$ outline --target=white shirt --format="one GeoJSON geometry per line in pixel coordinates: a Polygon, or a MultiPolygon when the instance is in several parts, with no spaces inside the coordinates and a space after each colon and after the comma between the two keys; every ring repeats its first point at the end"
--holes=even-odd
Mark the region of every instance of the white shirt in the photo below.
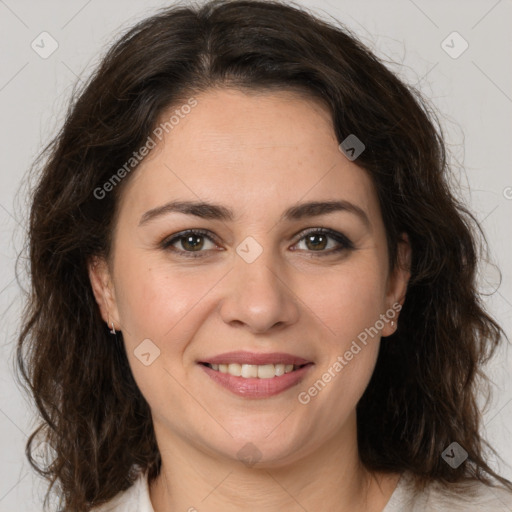
{"type": "MultiPolygon", "coordinates": [[[[501,487],[497,488],[490,487],[478,482],[465,482],[444,492],[439,483],[431,483],[422,494],[415,492],[412,485],[412,475],[406,472],[401,477],[390,499],[382,512],[512,512],[512,493],[501,487]]],[[[154,512],[150,499],[147,475],[141,475],[129,489],[120,493],[108,503],[100,507],[93,509],[93,512],[154,512]]]]}

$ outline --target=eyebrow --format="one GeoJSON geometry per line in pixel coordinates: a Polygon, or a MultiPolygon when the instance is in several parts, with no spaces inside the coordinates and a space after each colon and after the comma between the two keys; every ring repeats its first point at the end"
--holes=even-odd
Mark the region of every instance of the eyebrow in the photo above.
{"type": "MultiPolygon", "coordinates": [[[[172,201],[161,206],[152,209],[144,213],[139,222],[139,227],[158,217],[171,213],[179,213],[190,215],[209,220],[217,220],[231,222],[236,218],[232,210],[222,205],[207,202],[197,201],[172,201]]],[[[282,215],[280,221],[284,221],[299,220],[306,217],[318,216],[340,211],[345,211],[353,214],[360,218],[369,229],[371,226],[368,216],[362,208],[346,200],[334,200],[332,201],[316,201],[298,204],[287,209],[282,215]]]]}

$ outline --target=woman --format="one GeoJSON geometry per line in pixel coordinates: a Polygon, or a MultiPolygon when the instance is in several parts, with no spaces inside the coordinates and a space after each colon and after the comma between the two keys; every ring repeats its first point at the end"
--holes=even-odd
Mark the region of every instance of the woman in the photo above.
{"type": "Polygon", "coordinates": [[[476,399],[482,364],[493,354],[504,332],[482,308],[475,285],[478,224],[449,191],[443,137],[423,102],[344,29],[331,26],[284,2],[214,1],[199,8],[173,7],[139,23],[112,47],[87,85],[79,92],[61,132],[51,145],[33,201],[30,222],[30,253],[33,293],[19,342],[19,363],[43,418],[26,447],[30,460],[57,487],[65,511],[167,511],[302,510],[319,511],[502,510],[512,506],[512,484],[487,465],[476,399]],[[31,446],[43,439],[52,455],[46,468],[39,468],[32,459],[31,446]]]}

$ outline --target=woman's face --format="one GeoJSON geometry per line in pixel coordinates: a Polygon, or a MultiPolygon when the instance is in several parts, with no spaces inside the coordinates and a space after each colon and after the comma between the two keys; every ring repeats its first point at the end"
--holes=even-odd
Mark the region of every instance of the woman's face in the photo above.
{"type": "Polygon", "coordinates": [[[403,302],[408,275],[403,269],[389,275],[385,231],[374,186],[367,174],[339,150],[329,112],[321,104],[289,92],[244,93],[230,90],[213,90],[195,97],[198,105],[180,119],[132,175],[122,195],[114,238],[111,275],[103,264],[91,269],[91,279],[105,322],[110,318],[122,332],[133,376],[151,408],[159,445],[168,447],[180,445],[219,457],[257,461],[271,465],[286,464],[321,448],[322,444],[336,437],[355,440],[355,407],[367,386],[375,364],[381,336],[392,334],[391,318],[397,321],[396,302],[403,302]],[[175,202],[209,204],[180,211],[166,206],[175,202]],[[177,234],[190,229],[202,231],[197,234],[177,234]],[[339,201],[338,208],[320,205],[339,201]],[[289,373],[291,364],[305,365],[289,373]],[[307,233],[327,229],[329,233],[307,233]]]}

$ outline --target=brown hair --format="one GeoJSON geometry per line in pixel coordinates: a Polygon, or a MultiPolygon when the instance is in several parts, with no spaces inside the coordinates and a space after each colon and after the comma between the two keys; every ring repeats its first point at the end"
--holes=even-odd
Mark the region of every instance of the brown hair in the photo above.
{"type": "Polygon", "coordinates": [[[455,199],[448,186],[448,167],[440,124],[418,92],[405,85],[345,28],[320,21],[303,9],[278,1],[220,1],[196,7],[174,5],[139,23],[110,48],[96,72],[75,95],[62,130],[43,151],[44,162],[33,193],[28,236],[31,284],[18,345],[18,366],[41,414],[41,424],[32,434],[25,449],[32,465],[50,481],[49,492],[56,484],[66,509],[82,512],[107,501],[132,484],[139,472],[148,470],[150,481],[159,473],[161,463],[148,406],[132,376],[120,333],[115,343],[99,313],[88,276],[87,263],[95,254],[109,259],[118,201],[129,175],[100,201],[94,193],[143,145],[165,109],[212,87],[229,87],[245,90],[299,90],[324,101],[331,111],[338,142],[355,133],[367,148],[356,161],[373,178],[386,228],[391,268],[397,264],[397,244],[401,233],[407,233],[412,247],[411,276],[398,330],[381,346],[374,375],[357,407],[359,453],[363,464],[370,470],[413,472],[418,483],[476,480],[491,483],[486,473],[512,488],[512,483],[496,474],[485,461],[484,450],[493,450],[479,433],[481,415],[476,402],[478,386],[486,381],[480,367],[491,357],[504,335],[499,325],[483,309],[476,286],[475,273],[483,234],[473,216],[455,199]],[[455,440],[470,454],[467,461],[454,470],[441,457],[442,451],[455,440]],[[40,467],[32,457],[33,443],[44,438],[54,453],[46,468],[40,467]]]}

